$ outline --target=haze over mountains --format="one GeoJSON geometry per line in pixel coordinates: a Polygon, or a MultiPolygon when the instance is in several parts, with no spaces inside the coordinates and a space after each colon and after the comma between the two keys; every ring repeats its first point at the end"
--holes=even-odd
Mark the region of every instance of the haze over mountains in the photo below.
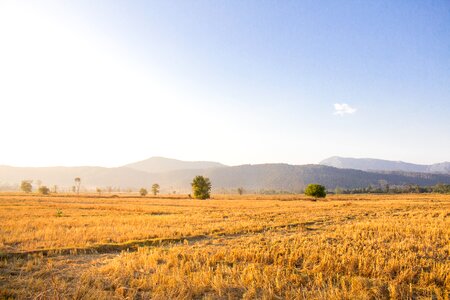
{"type": "Polygon", "coordinates": [[[225,165],[216,162],[198,161],[184,161],[173,159],[166,158],[162,157],[151,157],[151,158],[133,163],[125,165],[124,167],[147,172],[152,173],[157,173],[173,171],[177,170],[194,169],[207,169],[214,168],[225,167],[225,165]]]}
{"type": "Polygon", "coordinates": [[[440,174],[433,174],[432,170],[437,169],[443,171],[448,163],[433,165],[433,168],[424,168],[422,172],[416,172],[413,166],[422,166],[413,164],[393,162],[393,165],[381,160],[373,160],[343,159],[335,157],[323,161],[321,165],[258,164],[254,165],[226,166],[216,162],[189,162],[159,157],[153,157],[142,161],[115,168],[91,167],[55,167],[31,168],[0,166],[0,187],[6,188],[16,188],[22,180],[38,180],[48,186],[58,185],[62,189],[68,189],[73,185],[75,177],[80,177],[82,181],[82,189],[93,190],[97,187],[103,188],[109,187],[137,189],[141,187],[148,187],[155,183],[160,183],[162,193],[174,192],[181,193],[190,193],[190,183],[195,175],[209,176],[213,184],[213,192],[233,192],[240,186],[248,192],[274,191],[301,192],[308,183],[319,183],[325,185],[329,190],[337,187],[349,189],[366,187],[370,185],[377,186],[383,181],[391,185],[413,185],[430,186],[439,183],[450,183],[450,172],[440,172],[440,174]],[[360,168],[372,169],[378,171],[367,171],[360,168]],[[323,164],[334,164],[334,166],[322,165],[323,164]],[[436,168],[442,164],[444,168],[436,168]]]}
{"type": "Polygon", "coordinates": [[[354,169],[366,171],[396,171],[413,172],[436,173],[450,174],[450,162],[446,162],[433,164],[429,165],[423,165],[410,163],[399,161],[394,161],[377,159],[367,158],[349,158],[334,156],[320,162],[321,165],[331,166],[333,167],[347,169],[354,169]]]}

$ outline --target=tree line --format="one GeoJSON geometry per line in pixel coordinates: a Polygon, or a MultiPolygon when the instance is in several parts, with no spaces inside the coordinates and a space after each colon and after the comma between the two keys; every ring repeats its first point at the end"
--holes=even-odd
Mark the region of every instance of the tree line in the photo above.
{"type": "MultiPolygon", "coordinates": [[[[206,177],[202,176],[195,176],[191,184],[194,199],[209,199],[212,185],[210,179],[206,177]]],[[[33,189],[32,180],[23,180],[21,183],[20,188],[23,192],[30,193],[33,189]]],[[[75,184],[76,185],[72,186],[72,191],[78,195],[80,194],[81,180],[80,176],[73,179],[75,184]]],[[[47,195],[52,191],[46,186],[41,184],[40,180],[37,182],[38,186],[38,191],[40,194],[47,195]]],[[[158,183],[154,183],[151,187],[151,191],[155,197],[160,191],[160,186],[158,183]]],[[[146,188],[142,188],[138,191],[141,196],[145,196],[148,194],[148,190],[146,188]]],[[[102,191],[99,187],[95,190],[100,196],[102,191]]],[[[54,187],[54,193],[58,192],[56,184],[54,187]]],[[[243,189],[238,191],[242,195],[243,189]]]]}
{"type": "MultiPolygon", "coordinates": [[[[358,188],[346,189],[338,187],[329,193],[336,194],[372,194],[391,194],[414,193],[433,193],[450,194],[450,184],[439,183],[433,186],[405,185],[390,185],[384,180],[377,186],[370,185],[363,188],[358,188]]],[[[191,183],[193,198],[200,199],[209,199],[212,185],[209,178],[202,176],[195,176],[191,183]]],[[[314,197],[315,199],[325,197],[326,193],[326,189],[325,186],[317,184],[309,184],[304,191],[306,195],[314,197]]],[[[36,183],[38,186],[38,192],[45,195],[49,194],[50,192],[57,193],[57,185],[53,186],[53,190],[42,184],[41,180],[37,180],[36,183]]],[[[26,193],[32,192],[33,187],[32,180],[23,180],[19,188],[26,193]]],[[[72,188],[72,191],[78,195],[80,194],[81,180],[80,176],[73,179],[75,184],[72,188]]],[[[154,196],[158,195],[160,192],[160,186],[158,183],[154,183],[151,187],[151,191],[154,196]]],[[[143,197],[148,195],[148,190],[145,188],[141,188],[138,193],[143,197]]],[[[278,194],[283,193],[280,191],[264,191],[263,194],[278,194]]],[[[239,195],[244,194],[244,189],[240,187],[236,190],[239,195]]],[[[96,190],[100,196],[102,191],[99,187],[98,187],[96,190]]],[[[292,194],[293,193],[285,192],[284,193],[292,194]]],[[[190,193],[189,195],[190,199],[192,197],[190,193]]]]}
{"type": "Polygon", "coordinates": [[[383,187],[376,187],[370,186],[363,188],[344,189],[338,187],[334,190],[334,194],[396,194],[413,193],[417,194],[424,193],[429,193],[450,194],[450,184],[439,183],[433,186],[406,185],[387,185],[383,187]]]}

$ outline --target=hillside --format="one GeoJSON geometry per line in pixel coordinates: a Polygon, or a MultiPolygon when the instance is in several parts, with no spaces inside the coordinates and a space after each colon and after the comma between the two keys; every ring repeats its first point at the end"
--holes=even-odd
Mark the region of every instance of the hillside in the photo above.
{"type": "Polygon", "coordinates": [[[258,164],[216,168],[175,170],[170,172],[150,173],[132,169],[128,167],[111,168],[91,167],[59,167],[37,168],[19,168],[4,166],[0,166],[0,185],[18,185],[21,180],[41,180],[42,184],[50,186],[57,185],[62,188],[69,188],[73,185],[75,177],[82,177],[82,188],[92,190],[98,187],[115,187],[136,189],[142,187],[147,187],[156,182],[160,184],[162,192],[166,193],[175,191],[179,193],[190,193],[190,183],[193,177],[197,175],[207,176],[212,180],[214,192],[235,191],[239,186],[249,192],[274,191],[299,192],[309,183],[319,183],[325,185],[329,190],[337,187],[346,188],[359,188],[371,185],[378,186],[382,180],[391,185],[417,184],[423,186],[428,186],[440,183],[450,183],[450,175],[442,174],[394,172],[370,172],[352,169],[343,169],[320,165],[258,164]]]}
{"type": "Polygon", "coordinates": [[[396,171],[413,172],[436,173],[441,173],[450,174],[450,162],[446,162],[433,164],[429,165],[423,165],[410,163],[399,161],[394,161],[378,159],[368,158],[348,158],[335,156],[324,160],[319,163],[322,165],[331,166],[333,167],[347,169],[354,169],[366,171],[396,171]]]}
{"type": "Polygon", "coordinates": [[[158,181],[165,184],[169,184],[175,188],[188,192],[190,188],[189,183],[193,176],[200,174],[210,178],[216,191],[223,189],[228,190],[234,190],[241,186],[248,191],[258,192],[262,190],[269,190],[295,192],[299,192],[307,185],[311,183],[319,183],[324,185],[329,189],[334,189],[338,187],[351,189],[356,188],[366,187],[370,185],[375,186],[379,186],[381,181],[385,181],[391,185],[404,185],[415,184],[423,186],[427,186],[434,185],[438,183],[450,183],[450,175],[442,174],[413,173],[397,172],[368,172],[359,170],[343,169],[318,165],[299,165],[277,164],[261,164],[257,165],[244,165],[218,169],[203,170],[202,172],[194,171],[179,171],[162,174],[157,174],[158,181]]]}

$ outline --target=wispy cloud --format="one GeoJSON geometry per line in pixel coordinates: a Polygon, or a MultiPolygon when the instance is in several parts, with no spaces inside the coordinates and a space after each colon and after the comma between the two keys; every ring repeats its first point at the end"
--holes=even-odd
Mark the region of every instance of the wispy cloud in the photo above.
{"type": "Polygon", "coordinates": [[[334,115],[338,115],[342,116],[348,114],[354,114],[357,110],[357,109],[352,107],[346,103],[335,103],[334,106],[335,112],[334,110],[334,115]]]}

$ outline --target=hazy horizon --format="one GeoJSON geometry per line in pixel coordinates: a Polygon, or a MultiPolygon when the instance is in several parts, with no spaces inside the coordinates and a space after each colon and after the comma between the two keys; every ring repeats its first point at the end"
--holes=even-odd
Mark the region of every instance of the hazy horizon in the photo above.
{"type": "Polygon", "coordinates": [[[1,1],[0,6],[0,91],[2,142],[0,149],[0,165],[21,166],[92,166],[115,167],[155,156],[160,156],[188,161],[214,161],[229,165],[268,163],[314,164],[332,156],[382,159],[420,164],[431,164],[450,160],[450,84],[450,3],[446,1],[425,2],[397,1],[358,2],[310,1],[259,2],[157,1],[110,2],[106,1],[1,1]]]}
{"type": "Polygon", "coordinates": [[[370,159],[386,161],[399,162],[420,165],[429,165],[441,163],[446,163],[450,162],[450,161],[440,161],[434,162],[427,164],[418,163],[409,161],[397,160],[388,160],[380,158],[366,157],[353,157],[333,156],[325,158],[317,162],[310,162],[298,164],[281,161],[269,161],[263,162],[253,163],[231,164],[227,164],[220,161],[195,160],[184,160],[176,158],[157,155],[150,157],[129,161],[119,165],[108,165],[108,166],[96,164],[86,165],[36,165],[16,165],[0,164],[0,166],[17,167],[29,167],[33,168],[60,167],[94,167],[113,168],[126,166],[126,165],[148,160],[152,158],[159,158],[184,162],[208,162],[219,163],[229,167],[245,165],[272,164],[281,164],[298,165],[319,164],[326,159],[334,157],[356,159],[370,159]]]}

